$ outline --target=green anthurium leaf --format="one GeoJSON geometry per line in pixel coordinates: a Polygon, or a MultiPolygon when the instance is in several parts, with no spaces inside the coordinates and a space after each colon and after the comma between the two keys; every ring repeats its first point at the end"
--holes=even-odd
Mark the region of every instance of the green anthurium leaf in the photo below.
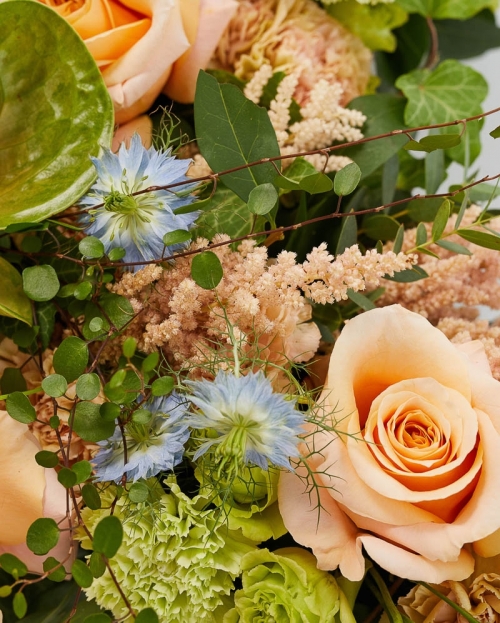
{"type": "Polygon", "coordinates": [[[487,94],[488,87],[486,81],[478,72],[454,60],[450,59],[440,64],[435,70],[423,69],[416,70],[402,76],[396,81],[397,88],[401,89],[408,99],[408,103],[405,110],[405,123],[411,127],[447,122],[468,117],[481,113],[481,103],[487,94]]]}
{"type": "Polygon", "coordinates": [[[111,101],[100,73],[86,46],[70,25],[53,10],[37,2],[20,0],[0,4],[0,227],[25,221],[38,222],[72,205],[87,189],[95,177],[95,169],[89,157],[98,155],[100,145],[109,145],[113,129],[113,114],[111,101]]]}
{"type": "Polygon", "coordinates": [[[31,326],[32,322],[31,302],[24,292],[22,278],[18,271],[7,261],[0,256],[0,315],[17,319],[22,321],[31,326]]]}
{"type": "Polygon", "coordinates": [[[333,17],[345,25],[348,29],[359,37],[367,47],[373,50],[383,50],[392,53],[396,47],[396,39],[392,32],[392,30],[404,24],[408,18],[407,12],[396,3],[388,4],[380,4],[373,6],[366,4],[361,4],[355,0],[349,0],[327,6],[327,12],[333,17]]]}
{"type": "MultiPolygon", "coordinates": [[[[216,79],[201,70],[198,78],[194,105],[196,134],[201,153],[214,171],[221,171],[270,157],[279,156],[280,152],[274,129],[266,110],[247,99],[238,87],[230,84],[218,84],[216,79]]],[[[249,168],[245,168],[222,177],[221,181],[246,202],[252,189],[258,185],[272,182],[276,174],[274,165],[267,163],[249,168]]]]}
{"type": "Polygon", "coordinates": [[[428,16],[437,19],[451,19],[466,20],[485,8],[489,8],[493,10],[497,7],[495,0],[396,0],[400,7],[409,12],[414,13],[418,13],[426,17],[428,16]]]}

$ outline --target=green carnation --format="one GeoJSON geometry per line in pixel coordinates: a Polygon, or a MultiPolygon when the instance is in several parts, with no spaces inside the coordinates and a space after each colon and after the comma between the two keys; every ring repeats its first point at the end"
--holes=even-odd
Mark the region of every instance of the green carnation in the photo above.
{"type": "Polygon", "coordinates": [[[265,549],[250,552],[243,557],[242,564],[243,573],[242,578],[243,588],[235,593],[235,606],[224,615],[223,623],[258,623],[265,621],[300,623],[355,623],[355,619],[344,595],[338,586],[334,577],[327,572],[317,569],[315,557],[306,550],[298,548],[284,548],[273,553],[265,549]]]}
{"type": "MultiPolygon", "coordinates": [[[[208,500],[200,495],[192,499],[182,493],[175,481],[169,481],[170,493],[160,492],[153,503],[133,504],[125,494],[115,503],[114,514],[123,522],[124,536],[119,552],[109,562],[120,586],[133,608],[139,611],[148,607],[153,608],[158,615],[161,623],[212,623],[215,619],[213,613],[220,605],[227,609],[228,597],[234,587],[234,580],[240,573],[241,558],[256,547],[237,532],[231,531],[220,520],[218,509],[205,510],[208,500]]],[[[112,611],[116,618],[124,617],[126,622],[132,621],[124,604],[107,570],[86,592],[88,598],[93,598],[102,607],[112,611]]],[[[94,511],[86,507],[82,512],[83,519],[91,533],[102,518],[108,515],[114,492],[109,489],[102,495],[103,508],[94,511]]],[[[92,549],[91,540],[81,533],[82,547],[92,549]]]]}

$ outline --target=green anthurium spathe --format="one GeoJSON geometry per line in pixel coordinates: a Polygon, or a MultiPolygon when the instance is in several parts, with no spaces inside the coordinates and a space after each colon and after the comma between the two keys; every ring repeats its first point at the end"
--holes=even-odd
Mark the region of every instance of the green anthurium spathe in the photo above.
{"type": "Polygon", "coordinates": [[[100,145],[110,145],[113,129],[113,110],[110,98],[98,68],[82,40],[68,23],[51,9],[31,0],[18,0],[14,2],[0,2],[0,227],[22,222],[38,222],[63,210],[80,198],[95,179],[95,169],[89,157],[98,155],[100,145]]]}

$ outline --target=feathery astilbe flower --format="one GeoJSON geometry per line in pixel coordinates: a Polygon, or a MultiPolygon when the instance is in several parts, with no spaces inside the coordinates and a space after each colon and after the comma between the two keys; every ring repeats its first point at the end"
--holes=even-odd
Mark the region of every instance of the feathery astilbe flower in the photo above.
{"type": "Polygon", "coordinates": [[[143,406],[153,414],[150,422],[146,424],[131,422],[125,426],[124,435],[118,426],[111,438],[98,444],[102,447],[93,459],[94,468],[98,481],[120,481],[124,473],[129,481],[152,477],[163,471],[170,471],[183,460],[184,446],[189,436],[188,426],[181,421],[186,412],[184,400],[178,394],[174,393],[167,397],[160,397],[143,406]],[[127,449],[127,461],[125,458],[124,437],[127,449]]]}
{"type": "Polygon", "coordinates": [[[238,376],[220,370],[214,381],[188,381],[192,394],[189,399],[197,408],[197,412],[186,419],[191,428],[213,430],[218,436],[202,444],[194,456],[195,461],[216,445],[215,456],[218,469],[227,469],[228,473],[237,474],[245,465],[254,464],[265,470],[271,465],[291,469],[289,458],[298,455],[299,435],[303,432],[304,416],[295,409],[295,401],[286,399],[284,394],[274,393],[270,382],[261,372],[238,376]]]}
{"type": "MultiPolygon", "coordinates": [[[[116,155],[106,148],[102,158],[91,158],[98,172],[98,179],[89,192],[79,203],[90,209],[83,219],[88,226],[85,233],[101,239],[107,252],[114,247],[122,247],[127,251],[123,261],[130,262],[159,259],[164,251],[163,236],[175,230],[189,230],[199,213],[194,211],[186,214],[176,214],[177,210],[193,202],[195,197],[186,193],[193,189],[193,183],[173,190],[156,190],[137,195],[131,194],[155,186],[163,186],[187,180],[186,172],[192,161],[188,159],[182,160],[173,156],[170,149],[158,151],[153,147],[146,149],[142,144],[139,136],[135,134],[131,140],[129,149],[123,143],[116,155]]],[[[179,249],[183,245],[175,245],[167,248],[167,254],[179,249]]]]}

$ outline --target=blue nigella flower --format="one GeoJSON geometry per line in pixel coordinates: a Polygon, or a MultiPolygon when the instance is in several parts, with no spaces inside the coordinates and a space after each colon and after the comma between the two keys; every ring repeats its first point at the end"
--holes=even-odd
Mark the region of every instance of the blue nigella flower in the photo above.
{"type": "MultiPolygon", "coordinates": [[[[150,187],[166,185],[187,180],[186,172],[192,160],[187,159],[181,160],[171,155],[171,149],[163,152],[143,146],[139,136],[135,134],[131,140],[129,150],[122,144],[117,155],[105,148],[102,158],[92,158],[99,177],[87,195],[80,200],[81,205],[91,208],[100,204],[105,204],[91,211],[82,218],[87,225],[86,234],[100,238],[107,252],[114,247],[123,247],[126,252],[124,262],[137,262],[161,258],[164,248],[163,237],[166,233],[176,230],[189,230],[200,213],[195,211],[184,214],[176,214],[178,209],[192,203],[196,197],[187,194],[195,185],[189,184],[172,189],[183,196],[177,196],[173,191],[157,190],[138,195],[130,194],[150,187]]],[[[185,245],[173,245],[167,248],[167,254],[180,249],[185,245]]]]}
{"type": "Polygon", "coordinates": [[[135,481],[141,478],[149,478],[163,471],[170,471],[182,461],[185,444],[189,437],[188,425],[182,421],[186,413],[186,401],[175,392],[167,397],[160,397],[143,406],[153,414],[149,424],[130,423],[125,426],[125,436],[127,451],[127,461],[125,465],[124,442],[120,428],[116,427],[113,436],[107,440],[99,443],[101,448],[93,459],[94,470],[98,481],[120,481],[124,473],[128,480],[135,481]]]}
{"type": "Polygon", "coordinates": [[[254,464],[265,470],[271,465],[291,469],[289,458],[298,455],[299,436],[304,430],[304,415],[295,410],[295,400],[287,400],[283,394],[274,393],[269,380],[260,372],[237,377],[232,374],[220,371],[214,381],[187,381],[193,392],[189,399],[197,408],[197,412],[186,417],[191,429],[211,429],[217,433],[218,437],[203,443],[194,456],[195,460],[207,452],[212,446],[216,445],[215,454],[228,469],[235,468],[237,473],[243,465],[254,464]]]}

